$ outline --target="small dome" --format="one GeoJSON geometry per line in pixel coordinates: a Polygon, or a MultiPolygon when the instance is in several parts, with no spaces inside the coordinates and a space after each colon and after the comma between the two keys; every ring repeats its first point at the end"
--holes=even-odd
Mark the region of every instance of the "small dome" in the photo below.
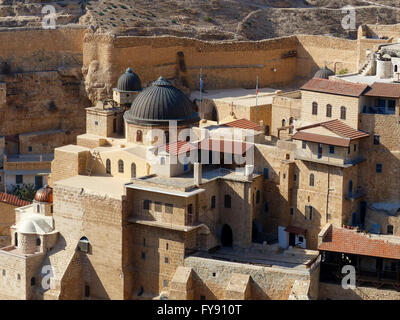
{"type": "Polygon", "coordinates": [[[141,81],[138,75],[133,72],[131,68],[127,68],[125,73],[120,76],[118,80],[117,87],[118,90],[123,91],[138,91],[142,90],[141,81]]]}
{"type": "Polygon", "coordinates": [[[40,202],[44,202],[53,203],[53,189],[47,185],[37,191],[35,195],[34,200],[40,202]]]}
{"type": "Polygon", "coordinates": [[[131,106],[130,110],[126,111],[123,118],[129,123],[144,125],[168,125],[168,120],[176,120],[178,124],[191,123],[199,121],[198,113],[196,112],[197,106],[181,91],[175,87],[168,81],[162,77],[160,77],[147,88],[137,95],[131,106]]]}
{"type": "Polygon", "coordinates": [[[53,231],[53,228],[49,224],[45,217],[37,214],[32,214],[21,221],[16,225],[16,229],[18,233],[27,234],[45,234],[53,231]]]}
{"type": "Polygon", "coordinates": [[[329,77],[335,75],[335,73],[331,70],[325,66],[325,67],[319,70],[315,73],[314,78],[329,79],[329,77]]]}

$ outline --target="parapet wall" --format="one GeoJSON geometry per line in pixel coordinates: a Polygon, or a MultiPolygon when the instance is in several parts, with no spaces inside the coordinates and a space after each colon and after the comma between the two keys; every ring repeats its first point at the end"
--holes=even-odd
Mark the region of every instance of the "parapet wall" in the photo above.
{"type": "Polygon", "coordinates": [[[97,35],[88,32],[84,38],[83,51],[83,72],[86,77],[86,89],[92,101],[98,99],[111,91],[121,73],[129,66],[140,76],[145,86],[160,76],[179,79],[182,84],[193,89],[198,89],[200,69],[202,69],[204,88],[209,89],[231,88],[236,87],[253,88],[256,84],[256,77],[259,76],[259,87],[290,85],[298,78],[310,78],[314,72],[325,64],[338,70],[347,69],[355,72],[357,68],[357,41],[347,40],[330,37],[304,35],[278,38],[259,41],[229,41],[211,42],[170,36],[152,37],[97,35]]]}

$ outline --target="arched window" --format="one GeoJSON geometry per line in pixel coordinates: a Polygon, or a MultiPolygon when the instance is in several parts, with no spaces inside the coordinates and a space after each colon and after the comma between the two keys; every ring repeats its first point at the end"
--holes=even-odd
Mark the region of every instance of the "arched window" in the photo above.
{"type": "Polygon", "coordinates": [[[136,178],[136,165],[137,164],[133,163],[131,165],[131,178],[136,178]]]}
{"type": "Polygon", "coordinates": [[[37,238],[36,243],[37,246],[40,246],[41,244],[41,239],[39,238],[37,238]]]}
{"type": "Polygon", "coordinates": [[[328,104],[327,103],[326,110],[326,117],[332,117],[332,105],[328,104]]]}
{"type": "Polygon", "coordinates": [[[294,119],[295,118],[291,117],[289,119],[289,125],[292,125],[294,123],[294,119]]]}
{"type": "Polygon", "coordinates": [[[231,196],[229,195],[225,195],[224,200],[224,207],[227,208],[231,208],[231,196]]]}
{"type": "Polygon", "coordinates": [[[118,163],[118,169],[119,173],[123,173],[124,171],[124,162],[121,160],[119,160],[118,163]]]}
{"type": "Polygon", "coordinates": [[[398,72],[398,66],[396,64],[394,67],[394,72],[398,72]]]}
{"type": "Polygon", "coordinates": [[[346,107],[342,106],[340,110],[340,119],[345,120],[346,120],[346,107]]]}
{"type": "Polygon", "coordinates": [[[213,196],[211,198],[211,207],[213,210],[216,206],[216,198],[217,197],[213,196]]]}
{"type": "Polygon", "coordinates": [[[282,119],[282,127],[285,127],[286,124],[286,120],[284,119],[282,119]]]}
{"type": "Polygon", "coordinates": [[[141,130],[137,130],[136,135],[136,142],[142,142],[143,137],[141,136],[143,135],[141,130]]]}
{"type": "Polygon", "coordinates": [[[314,174],[310,174],[309,181],[309,186],[314,186],[314,181],[315,177],[314,179],[314,174]]]}
{"type": "Polygon", "coordinates": [[[111,174],[111,162],[108,158],[106,161],[106,172],[107,174],[111,174]]]}
{"type": "Polygon", "coordinates": [[[318,113],[318,104],[317,102],[313,102],[312,105],[312,113],[313,115],[317,115],[318,113]]]}

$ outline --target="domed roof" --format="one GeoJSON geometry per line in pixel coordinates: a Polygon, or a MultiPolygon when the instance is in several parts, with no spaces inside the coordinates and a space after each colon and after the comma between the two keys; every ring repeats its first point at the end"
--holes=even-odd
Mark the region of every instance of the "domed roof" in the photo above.
{"type": "Polygon", "coordinates": [[[47,185],[37,191],[35,195],[34,200],[40,202],[45,202],[52,203],[53,201],[53,189],[47,185]]]}
{"type": "Polygon", "coordinates": [[[125,73],[124,73],[119,77],[117,85],[117,89],[121,91],[138,91],[142,90],[141,81],[138,75],[133,72],[131,68],[127,68],[125,73]]]}
{"type": "Polygon", "coordinates": [[[325,66],[325,67],[319,70],[315,73],[314,78],[330,79],[328,78],[336,74],[331,70],[325,66]]]}
{"type": "Polygon", "coordinates": [[[162,77],[152,83],[153,84],[137,95],[131,106],[130,110],[126,111],[123,118],[129,123],[144,125],[167,125],[169,120],[177,120],[179,125],[185,123],[192,123],[200,120],[196,111],[196,106],[185,94],[175,87],[168,81],[162,77]]]}
{"type": "Polygon", "coordinates": [[[38,214],[32,214],[27,217],[19,222],[16,226],[16,228],[18,233],[29,234],[45,234],[53,231],[53,227],[48,223],[48,217],[42,216],[38,214]]]}

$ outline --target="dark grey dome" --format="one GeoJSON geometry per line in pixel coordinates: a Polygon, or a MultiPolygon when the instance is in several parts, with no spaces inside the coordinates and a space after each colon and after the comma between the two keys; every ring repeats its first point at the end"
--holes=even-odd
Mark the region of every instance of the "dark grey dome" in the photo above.
{"type": "Polygon", "coordinates": [[[152,83],[153,84],[137,95],[131,106],[130,110],[126,111],[123,118],[129,123],[145,125],[168,125],[168,120],[177,120],[179,124],[192,123],[200,120],[196,111],[197,107],[187,96],[162,77],[152,83]]]}
{"type": "Polygon", "coordinates": [[[328,78],[336,74],[331,70],[325,66],[325,67],[319,70],[315,73],[314,78],[330,79],[328,78]]]}
{"type": "Polygon", "coordinates": [[[123,91],[138,91],[142,90],[141,83],[141,81],[138,75],[133,72],[131,68],[128,68],[125,73],[120,76],[118,80],[117,87],[118,90],[123,91]]]}

